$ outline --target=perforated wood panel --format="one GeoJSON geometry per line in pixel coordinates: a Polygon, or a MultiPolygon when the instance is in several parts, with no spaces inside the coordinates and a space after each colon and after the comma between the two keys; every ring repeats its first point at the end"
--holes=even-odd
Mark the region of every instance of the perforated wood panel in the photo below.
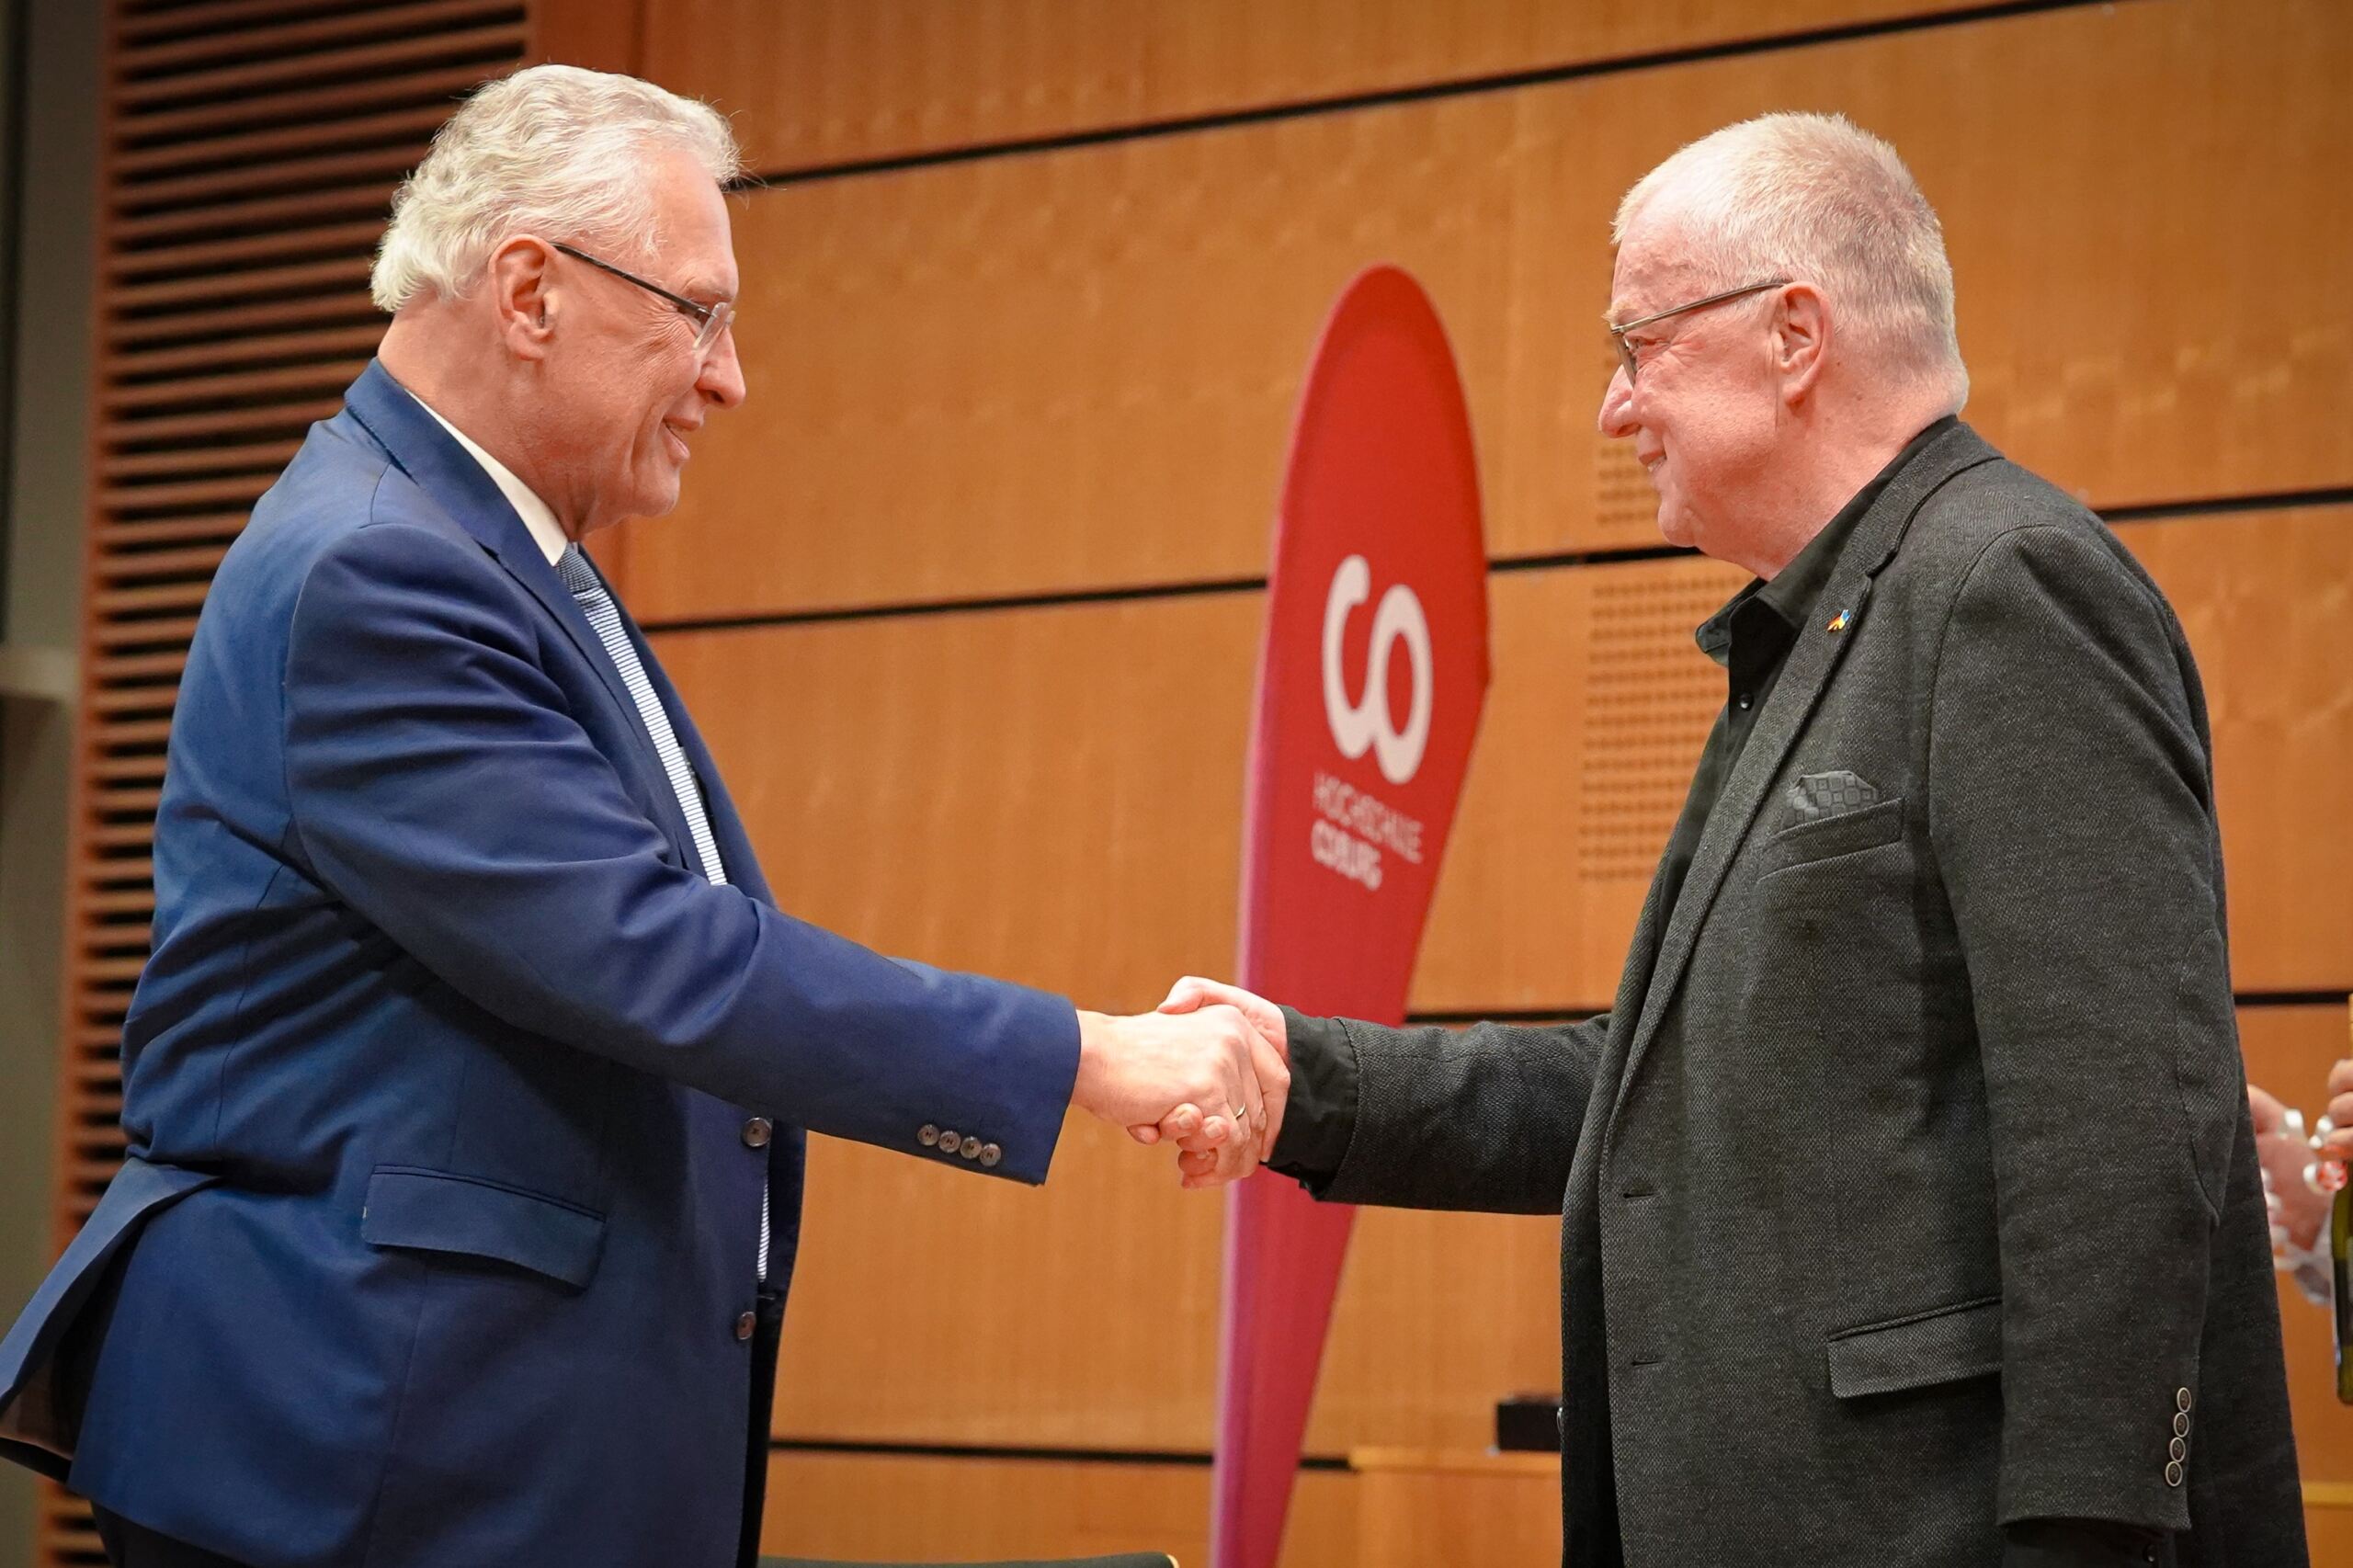
{"type": "Polygon", "coordinates": [[[706,430],[680,514],[631,540],[626,586],[641,614],[662,619],[1258,574],[1291,412],[1316,327],[1347,277],[1372,260],[1402,262],[1431,290],[1464,367],[1494,551],[1509,554],[1654,543],[1640,483],[1592,430],[1607,368],[1608,217],[1626,185],[1682,140],[1766,108],[1839,108],[1895,141],[1942,212],[1959,280],[1962,340],[1978,380],[1971,417],[2029,463],[2111,506],[2353,483],[2353,424],[2334,415],[2353,375],[2353,307],[2333,259],[2353,254],[2353,207],[2336,199],[2337,171],[2353,164],[2353,124],[2336,107],[2353,67],[2353,10],[2329,0],[2169,0],[2047,13],[1481,95],[772,189],[746,198],[738,222],[749,403],[706,430]]]}
{"type": "Polygon", "coordinates": [[[656,79],[740,113],[756,166],[769,171],[1181,119],[1434,83],[1553,68],[1947,8],[1925,0],[1688,0],[1674,5],[1551,4],[1544,0],[1290,0],[1277,7],[1243,0],[1143,0],[1109,7],[1086,0],[669,0],[646,37],[646,66],[656,79]]]}
{"type": "MultiPolygon", "coordinates": [[[[74,807],[58,1238],[62,1247],[95,1203],[121,1158],[119,1039],[127,1003],[145,957],[153,906],[152,835],[177,679],[210,574],[256,498],[370,354],[383,324],[365,297],[365,275],[393,187],[461,92],[520,58],[524,6],[468,0],[334,5],[316,0],[114,0],[109,9],[105,97],[94,493],[84,637],[85,684],[74,807]]],[[[52,1562],[102,1562],[84,1509],[60,1494],[44,1512],[44,1548],[52,1562]]]]}
{"type": "Polygon", "coordinates": [[[1581,814],[1575,862],[1576,876],[1588,884],[1649,880],[1685,800],[1696,759],[1713,718],[1725,705],[1726,680],[1722,667],[1699,653],[1691,633],[1743,579],[1736,571],[1712,571],[1678,561],[1627,567],[1594,575],[1586,618],[1587,667],[1585,695],[1588,738],[1578,772],[1581,814]]]}

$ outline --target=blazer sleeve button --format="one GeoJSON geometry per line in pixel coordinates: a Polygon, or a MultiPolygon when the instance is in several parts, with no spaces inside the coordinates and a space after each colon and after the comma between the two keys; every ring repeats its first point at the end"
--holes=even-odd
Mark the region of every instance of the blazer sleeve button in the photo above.
{"type": "Polygon", "coordinates": [[[988,1167],[993,1167],[1002,1162],[1003,1151],[998,1143],[987,1142],[982,1148],[979,1155],[980,1165],[988,1167]]]}
{"type": "Polygon", "coordinates": [[[918,1130],[917,1140],[922,1146],[928,1148],[937,1145],[940,1137],[940,1130],[937,1125],[927,1123],[918,1130]]]}

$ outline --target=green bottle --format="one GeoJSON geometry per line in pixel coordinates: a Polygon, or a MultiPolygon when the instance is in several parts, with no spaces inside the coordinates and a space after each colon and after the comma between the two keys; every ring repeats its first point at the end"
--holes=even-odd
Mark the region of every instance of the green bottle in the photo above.
{"type": "Polygon", "coordinates": [[[2337,1394],[2341,1402],[2353,1405],[2353,1183],[2339,1188],[2334,1199],[2329,1228],[2332,1266],[2332,1291],[2336,1343],[2337,1394]]]}
{"type": "Polygon", "coordinates": [[[2329,1208],[2329,1301],[2336,1311],[2336,1398],[2353,1406],[2353,1181],[2336,1190],[2336,1199],[2329,1208]]]}

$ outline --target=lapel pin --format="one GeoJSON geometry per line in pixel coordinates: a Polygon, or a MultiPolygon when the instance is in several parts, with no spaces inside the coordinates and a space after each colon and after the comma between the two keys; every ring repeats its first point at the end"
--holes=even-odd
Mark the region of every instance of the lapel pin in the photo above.
{"type": "Polygon", "coordinates": [[[1843,631],[1851,624],[1852,611],[1842,609],[1836,617],[1827,623],[1826,631],[1834,634],[1843,631]]]}

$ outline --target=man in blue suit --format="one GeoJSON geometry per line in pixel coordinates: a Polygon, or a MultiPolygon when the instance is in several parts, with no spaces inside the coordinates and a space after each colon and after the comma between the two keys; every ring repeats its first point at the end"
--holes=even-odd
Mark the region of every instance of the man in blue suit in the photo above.
{"type": "Polygon", "coordinates": [[[671,507],[695,429],[745,395],[729,325],[737,279],[722,187],[739,166],[726,127],[711,111],[631,79],[543,66],[487,87],[457,113],[396,200],[373,284],[394,323],[338,415],[316,427],[222,563],[189,653],[156,828],[154,949],[123,1030],[129,1159],[89,1224],[0,1348],[0,1426],[13,1449],[93,1499],[117,1562],[449,1568],[462,1564],[730,1564],[747,1560],[757,1530],[776,1333],[794,1256],[807,1129],[1000,1176],[1042,1181],[1070,1104],[1155,1137],[1216,1138],[1234,1175],[1271,1146],[1288,1075],[1239,1013],[1111,1019],[1020,986],[888,959],[781,915],[687,710],[578,543],[598,527],[671,507]]]}

